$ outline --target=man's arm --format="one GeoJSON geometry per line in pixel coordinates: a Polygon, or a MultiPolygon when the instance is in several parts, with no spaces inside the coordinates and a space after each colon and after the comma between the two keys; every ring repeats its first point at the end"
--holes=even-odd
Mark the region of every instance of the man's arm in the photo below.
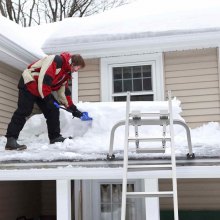
{"type": "Polygon", "coordinates": [[[57,69],[60,69],[62,66],[62,58],[58,55],[49,55],[49,56],[45,58],[42,64],[38,80],[38,90],[40,94],[41,97],[43,98],[51,94],[51,88],[52,82],[55,76],[57,69]]]}

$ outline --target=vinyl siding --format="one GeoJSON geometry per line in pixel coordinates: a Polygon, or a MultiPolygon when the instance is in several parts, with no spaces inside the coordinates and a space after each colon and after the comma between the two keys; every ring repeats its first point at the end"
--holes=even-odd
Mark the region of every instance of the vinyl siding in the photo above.
{"type": "MultiPolygon", "coordinates": [[[[17,105],[17,101],[18,93],[17,85],[21,75],[21,71],[20,71],[0,62],[0,135],[5,135],[8,124],[10,121],[13,114],[16,109],[17,105]]],[[[39,112],[38,107],[37,109],[35,105],[33,113],[35,113],[39,112]]]]}
{"type": "Polygon", "coordinates": [[[18,92],[17,87],[18,81],[20,77],[21,72],[17,70],[2,63],[0,63],[0,135],[4,135],[13,113],[16,108],[17,104],[17,96],[18,92]]]}
{"type": "Polygon", "coordinates": [[[165,87],[166,91],[171,89],[173,96],[177,97],[181,102],[181,106],[183,111],[182,115],[190,127],[196,127],[208,122],[213,121],[220,121],[220,113],[219,82],[218,63],[217,48],[209,48],[211,49],[193,50],[173,52],[168,52],[164,54],[165,87]]]}
{"type": "Polygon", "coordinates": [[[79,94],[79,101],[99,102],[100,100],[100,70],[99,59],[90,59],[85,61],[86,63],[86,67],[79,72],[78,82],[79,94]]]}
{"type": "MultiPolygon", "coordinates": [[[[194,210],[192,211],[201,210],[220,210],[220,180],[218,179],[178,179],[178,200],[179,210],[194,210]]],[[[160,201],[160,205],[162,210],[173,210],[173,203],[172,198],[161,198],[160,201]]],[[[160,190],[171,190],[171,181],[169,180],[160,180],[159,185],[160,190]]]]}
{"type": "Polygon", "coordinates": [[[18,217],[21,216],[25,216],[29,219],[30,218],[39,216],[40,212],[40,181],[4,181],[0,183],[0,220],[14,220],[18,217]]]}
{"type": "Polygon", "coordinates": [[[56,214],[56,181],[42,181],[41,184],[41,215],[46,216],[55,216],[56,214]]]}

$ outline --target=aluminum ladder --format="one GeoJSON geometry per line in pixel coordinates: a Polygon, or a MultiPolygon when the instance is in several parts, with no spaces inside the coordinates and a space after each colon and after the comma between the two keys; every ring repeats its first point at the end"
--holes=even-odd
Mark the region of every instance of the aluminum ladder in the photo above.
{"type": "MultiPolygon", "coordinates": [[[[163,126],[163,133],[162,137],[154,138],[142,137],[138,137],[135,132],[135,137],[129,137],[129,121],[131,117],[134,117],[134,113],[130,113],[130,92],[127,92],[126,113],[125,129],[124,150],[123,174],[122,193],[121,219],[122,220],[126,220],[126,201],[127,197],[131,198],[135,198],[158,197],[156,198],[165,197],[173,197],[174,220],[179,220],[178,211],[177,184],[176,173],[176,163],[174,143],[173,115],[172,110],[171,91],[168,91],[168,107],[169,111],[164,114],[164,119],[169,121],[170,137],[166,137],[166,132],[163,126]],[[170,170],[172,174],[172,191],[148,192],[127,192],[127,176],[128,172],[150,171],[148,170],[170,170]],[[171,151],[171,164],[145,165],[128,165],[128,159],[129,143],[135,141],[136,145],[136,149],[138,153],[158,153],[165,152],[165,145],[166,141],[170,141],[171,151]],[[147,148],[139,148],[139,142],[149,142],[162,141],[162,147],[151,148],[145,147],[147,148]]],[[[136,117],[142,117],[157,116],[161,114],[155,113],[142,113],[136,114],[136,117]]]]}

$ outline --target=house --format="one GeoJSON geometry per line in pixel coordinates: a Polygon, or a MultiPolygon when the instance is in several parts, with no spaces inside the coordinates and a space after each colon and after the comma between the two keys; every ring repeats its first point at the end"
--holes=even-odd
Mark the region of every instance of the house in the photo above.
{"type": "MultiPolygon", "coordinates": [[[[141,1],[102,14],[80,19],[67,19],[55,25],[40,48],[27,45],[27,39],[35,41],[45,31],[45,27],[25,30],[14,25],[4,28],[0,36],[0,91],[0,134],[4,136],[7,125],[16,106],[16,85],[21,72],[26,65],[46,54],[57,54],[65,50],[75,53],[81,53],[86,59],[86,68],[73,77],[74,101],[81,101],[99,102],[124,101],[126,90],[131,90],[132,100],[157,101],[165,100],[167,90],[172,90],[174,96],[181,100],[182,116],[191,128],[195,128],[211,121],[220,122],[220,90],[219,53],[220,33],[219,14],[220,4],[216,1],[191,1],[179,2],[170,0],[171,4],[160,0],[156,0],[152,3],[141,1]],[[10,28],[16,31],[16,39],[11,33],[10,28]]],[[[42,215],[44,219],[53,219],[56,215],[58,220],[83,219],[119,219],[122,170],[121,165],[121,160],[111,161],[54,161],[50,162],[38,161],[19,162],[10,160],[6,163],[2,161],[0,172],[0,196],[0,219],[12,220],[19,216],[25,215],[29,217],[42,215]]],[[[195,160],[189,161],[184,158],[178,158],[177,167],[179,207],[183,219],[191,219],[199,217],[199,219],[219,219],[220,189],[220,169],[218,151],[215,156],[198,155],[195,160]]],[[[158,201],[148,208],[143,202],[134,200],[129,203],[130,210],[129,219],[142,219],[152,214],[149,210],[154,210],[154,220],[159,219],[158,201]]],[[[146,186],[152,189],[158,188],[165,189],[170,187],[169,176],[167,172],[155,173],[144,173],[146,186]]],[[[162,208],[161,219],[169,219],[172,212],[172,201],[168,199],[161,199],[160,203],[162,208]]],[[[144,188],[144,182],[138,179],[137,174],[133,174],[129,186],[131,190],[144,188]]],[[[149,163],[154,163],[158,160],[149,160],[149,163]]],[[[1,20],[1,26],[6,22],[1,20]]]]}

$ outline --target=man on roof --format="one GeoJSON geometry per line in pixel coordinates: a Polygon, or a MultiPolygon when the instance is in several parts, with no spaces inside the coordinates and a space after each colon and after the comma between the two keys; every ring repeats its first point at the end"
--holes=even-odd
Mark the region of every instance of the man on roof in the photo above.
{"type": "Polygon", "coordinates": [[[65,139],[60,133],[59,109],[54,104],[55,99],[52,93],[53,91],[57,91],[58,100],[60,104],[64,105],[67,110],[71,111],[74,117],[82,117],[83,113],[77,109],[77,108],[73,103],[71,97],[71,92],[68,86],[68,81],[72,79],[71,74],[78,71],[80,69],[85,67],[84,59],[78,54],[72,55],[68,52],[64,52],[59,55],[49,55],[29,65],[24,71],[19,82],[18,87],[19,90],[17,108],[12,117],[7,129],[6,135],[7,141],[5,148],[5,150],[23,150],[27,148],[27,146],[18,144],[17,141],[18,137],[26,122],[26,117],[30,116],[32,112],[34,104],[35,103],[39,106],[46,120],[48,131],[48,136],[51,144],[58,142],[63,142],[65,139]]]}

